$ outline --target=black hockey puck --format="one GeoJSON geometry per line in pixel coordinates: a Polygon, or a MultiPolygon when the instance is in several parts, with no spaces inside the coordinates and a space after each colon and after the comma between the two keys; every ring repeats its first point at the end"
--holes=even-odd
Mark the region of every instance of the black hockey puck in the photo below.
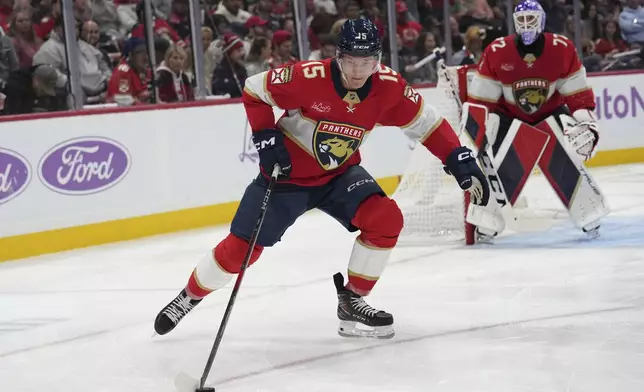
{"type": "Polygon", "coordinates": [[[215,392],[215,388],[213,387],[204,387],[202,388],[198,388],[194,391],[197,392],[215,392]]]}

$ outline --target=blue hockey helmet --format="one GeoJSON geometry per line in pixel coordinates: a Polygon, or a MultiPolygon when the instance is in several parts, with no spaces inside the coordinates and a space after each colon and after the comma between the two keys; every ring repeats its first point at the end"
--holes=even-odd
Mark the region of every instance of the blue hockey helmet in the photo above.
{"type": "Polygon", "coordinates": [[[339,33],[339,38],[337,46],[337,50],[339,55],[345,54],[356,57],[366,57],[373,56],[379,60],[382,52],[382,46],[377,27],[369,19],[349,19],[343,24],[339,33]]]}
{"type": "Polygon", "coordinates": [[[516,33],[520,36],[522,41],[525,45],[529,45],[535,42],[545,29],[546,15],[540,4],[535,0],[523,0],[515,7],[513,15],[515,29],[516,33]]]}

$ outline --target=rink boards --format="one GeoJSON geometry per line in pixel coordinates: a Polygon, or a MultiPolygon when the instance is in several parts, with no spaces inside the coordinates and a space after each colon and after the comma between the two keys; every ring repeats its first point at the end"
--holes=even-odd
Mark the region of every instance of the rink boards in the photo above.
{"type": "MultiPolygon", "coordinates": [[[[0,261],[229,222],[246,185],[257,173],[257,156],[250,140],[250,133],[242,104],[234,101],[208,101],[183,105],[151,106],[144,109],[103,109],[73,113],[36,115],[28,118],[0,118],[0,261]]],[[[590,79],[595,92],[602,133],[600,151],[590,164],[596,166],[644,161],[644,72],[594,77],[590,79]]],[[[412,145],[397,128],[383,127],[373,131],[361,149],[364,164],[389,193],[397,186],[397,178],[405,169],[412,145]]],[[[443,93],[431,88],[418,88],[424,99],[441,107],[447,99],[443,93]]]]}

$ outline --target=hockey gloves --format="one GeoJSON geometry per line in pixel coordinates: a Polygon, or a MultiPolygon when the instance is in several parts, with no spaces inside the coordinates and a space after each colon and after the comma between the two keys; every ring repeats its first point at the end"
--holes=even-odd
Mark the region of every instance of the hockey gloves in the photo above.
{"type": "Polygon", "coordinates": [[[265,175],[270,176],[273,171],[275,165],[278,164],[280,168],[280,178],[288,178],[290,174],[292,167],[290,156],[284,144],[284,137],[282,132],[277,129],[267,129],[254,132],[252,138],[259,155],[260,165],[265,175]]]}
{"type": "Polygon", "coordinates": [[[470,193],[470,199],[472,203],[484,206],[488,203],[490,195],[489,185],[483,173],[477,164],[473,154],[471,150],[465,147],[458,147],[451,152],[446,161],[444,168],[445,172],[454,176],[459,184],[460,188],[470,193]]]}

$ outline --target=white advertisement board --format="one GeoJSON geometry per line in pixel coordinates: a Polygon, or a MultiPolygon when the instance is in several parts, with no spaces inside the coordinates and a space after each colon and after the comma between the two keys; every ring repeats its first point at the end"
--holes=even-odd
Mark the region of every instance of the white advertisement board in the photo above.
{"type": "MultiPolygon", "coordinates": [[[[250,134],[243,106],[237,102],[207,106],[83,115],[35,120],[0,122],[0,238],[4,237],[228,202],[239,200],[246,186],[258,172],[256,151],[250,142],[250,134]]],[[[590,78],[597,97],[598,110],[602,131],[601,150],[644,147],[644,74],[622,75],[590,78]]],[[[412,146],[397,128],[379,128],[374,131],[361,149],[365,165],[376,178],[403,174],[412,146]]],[[[419,89],[425,100],[445,105],[446,96],[432,89],[419,89]]]]}

